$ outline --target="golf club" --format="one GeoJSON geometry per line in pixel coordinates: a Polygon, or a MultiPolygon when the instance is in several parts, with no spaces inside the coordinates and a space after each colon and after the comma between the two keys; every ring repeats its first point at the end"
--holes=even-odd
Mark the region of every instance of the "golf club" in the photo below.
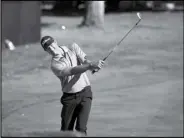
{"type": "MultiPolygon", "coordinates": [[[[131,31],[136,27],[141,20],[141,15],[138,11],[137,15],[139,19],[136,23],[126,34],[116,45],[109,53],[106,57],[103,58],[103,61],[105,61],[115,49],[116,47],[120,45],[120,44],[131,31]]],[[[98,70],[93,70],[92,73],[93,74],[96,72],[98,72],[99,68],[98,70]]]]}

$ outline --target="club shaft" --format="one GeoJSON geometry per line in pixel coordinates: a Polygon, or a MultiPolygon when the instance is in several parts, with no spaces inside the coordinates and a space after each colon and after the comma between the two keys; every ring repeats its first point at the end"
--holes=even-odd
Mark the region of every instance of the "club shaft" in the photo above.
{"type": "MultiPolygon", "coordinates": [[[[111,54],[115,49],[115,48],[121,44],[121,43],[126,37],[138,24],[141,20],[141,18],[139,18],[139,19],[136,23],[126,34],[117,44],[109,53],[104,59],[103,57],[103,61],[105,61],[111,54]]],[[[98,69],[97,71],[93,70],[92,73],[93,74],[96,72],[98,72],[98,69]]]]}
{"type": "Polygon", "coordinates": [[[129,30],[126,34],[117,44],[109,53],[103,60],[105,61],[107,59],[117,46],[119,46],[121,43],[126,37],[137,25],[140,21],[142,19],[138,19],[140,20],[129,30]]]}

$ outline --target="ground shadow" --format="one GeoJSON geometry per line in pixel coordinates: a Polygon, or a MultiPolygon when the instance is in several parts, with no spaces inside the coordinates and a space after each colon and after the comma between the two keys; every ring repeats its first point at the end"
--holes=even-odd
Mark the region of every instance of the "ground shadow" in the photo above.
{"type": "Polygon", "coordinates": [[[71,17],[76,17],[83,16],[84,15],[84,11],[82,10],[78,11],[80,10],[65,10],[59,9],[61,10],[57,9],[55,10],[42,10],[42,15],[45,16],[56,16],[71,17]]]}
{"type": "MultiPolygon", "coordinates": [[[[56,16],[71,17],[76,17],[83,16],[85,14],[85,10],[84,9],[80,10],[74,9],[60,9],[56,8],[58,9],[48,10],[42,10],[42,15],[45,16],[56,16]]],[[[105,14],[120,13],[132,12],[139,11],[152,11],[149,9],[136,8],[134,9],[125,9],[127,10],[119,9],[107,9],[105,10],[105,14]]]]}
{"type": "Polygon", "coordinates": [[[43,28],[45,28],[50,27],[54,25],[56,25],[56,23],[43,23],[42,21],[41,26],[43,28]]]}
{"type": "MultiPolygon", "coordinates": [[[[54,9],[52,10],[42,10],[42,15],[45,16],[55,16],[70,17],[80,17],[84,15],[85,14],[85,10],[68,9],[54,9]]],[[[106,15],[109,14],[126,13],[137,12],[156,12],[154,13],[163,12],[167,10],[161,9],[156,9],[154,10],[150,9],[136,8],[134,9],[125,9],[127,10],[120,9],[114,10],[116,9],[107,9],[105,12],[106,15]]],[[[177,12],[182,10],[175,9],[177,10],[173,10],[172,12],[177,12]]]]}

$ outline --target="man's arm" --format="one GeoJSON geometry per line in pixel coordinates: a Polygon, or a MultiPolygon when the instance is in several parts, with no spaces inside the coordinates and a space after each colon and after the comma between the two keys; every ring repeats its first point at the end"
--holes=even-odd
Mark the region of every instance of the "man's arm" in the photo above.
{"type": "Polygon", "coordinates": [[[91,70],[97,68],[97,66],[91,64],[85,63],[87,64],[80,65],[73,67],[68,67],[63,65],[65,64],[54,64],[51,68],[55,75],[59,77],[64,76],[68,76],[80,74],[86,72],[87,70],[91,70]]]}
{"type": "MultiPolygon", "coordinates": [[[[80,74],[86,72],[88,70],[92,70],[99,69],[104,65],[104,61],[99,60],[98,62],[94,62],[88,63],[81,65],[80,65],[73,67],[67,67],[60,64],[54,64],[51,68],[56,76],[60,77],[63,76],[68,76],[80,74]]],[[[89,62],[91,61],[86,61],[89,62]]]]}
{"type": "Polygon", "coordinates": [[[84,64],[86,55],[83,51],[78,45],[79,44],[73,43],[72,48],[75,53],[76,53],[77,57],[82,64],[84,64]]]}
{"type": "Polygon", "coordinates": [[[91,69],[91,68],[90,64],[85,64],[83,65],[79,65],[71,68],[65,69],[62,71],[62,74],[65,76],[75,75],[83,73],[90,69],[91,69]]]}
{"type": "Polygon", "coordinates": [[[68,76],[80,74],[86,72],[88,70],[100,69],[103,66],[104,62],[100,60],[97,62],[92,62],[86,58],[86,55],[75,42],[73,45],[73,49],[74,49],[77,55],[80,59],[83,64],[81,65],[80,65],[73,67],[68,67],[64,66],[64,63],[63,65],[59,64],[54,64],[51,69],[52,69],[55,75],[60,77],[61,76],[68,76]]]}
{"type": "MultiPolygon", "coordinates": [[[[104,61],[100,60],[96,62],[91,62],[93,61],[89,60],[87,56],[79,46],[75,43],[72,45],[72,47],[78,58],[82,64],[91,64],[96,67],[94,68],[97,69],[101,68],[101,64],[104,64],[104,61]],[[97,66],[98,64],[98,68],[97,66]]],[[[95,69],[93,68],[91,69],[89,70],[91,70],[95,69]]]]}
{"type": "Polygon", "coordinates": [[[95,63],[90,60],[89,60],[87,56],[79,46],[75,43],[73,43],[72,48],[76,54],[78,58],[82,64],[97,64],[95,63]]]}

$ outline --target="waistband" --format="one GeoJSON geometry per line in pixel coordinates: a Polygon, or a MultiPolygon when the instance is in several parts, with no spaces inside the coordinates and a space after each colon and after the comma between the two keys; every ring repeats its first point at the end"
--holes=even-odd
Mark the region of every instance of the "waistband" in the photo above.
{"type": "Polygon", "coordinates": [[[73,93],[62,92],[64,93],[62,94],[69,95],[75,95],[85,92],[86,89],[91,89],[91,86],[87,86],[85,87],[81,90],[81,91],[73,93]]]}

